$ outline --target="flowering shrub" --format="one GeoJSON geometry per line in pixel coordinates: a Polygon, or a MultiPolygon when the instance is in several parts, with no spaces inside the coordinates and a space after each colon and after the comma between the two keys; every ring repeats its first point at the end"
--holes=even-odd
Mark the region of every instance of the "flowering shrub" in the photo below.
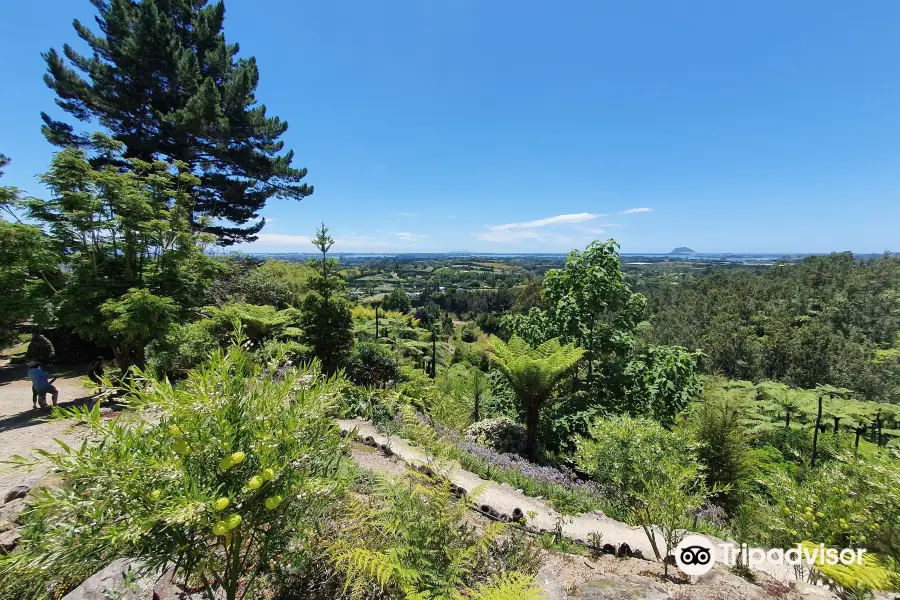
{"type": "Polygon", "coordinates": [[[338,379],[319,376],[317,366],[283,370],[277,364],[267,365],[277,377],[265,375],[238,340],[228,351],[217,350],[207,365],[191,372],[181,386],[139,378],[133,382],[129,402],[133,408],[154,411],[160,418],[149,422],[126,415],[113,422],[101,419],[99,408],[61,411],[61,416],[86,420],[101,442],[47,456],[66,483],[62,488],[43,488],[31,507],[31,517],[23,533],[20,552],[0,557],[0,582],[27,581],[34,588],[28,597],[44,597],[49,586],[64,589],[119,557],[139,558],[153,571],[177,564],[180,578],[205,586],[210,593],[218,588],[228,600],[233,600],[250,591],[258,573],[280,554],[303,555],[301,546],[316,544],[317,535],[343,496],[344,487],[338,471],[344,450],[336,424],[326,416],[337,396],[338,379]]]}
{"type": "Polygon", "coordinates": [[[593,482],[582,480],[570,471],[548,466],[537,465],[515,454],[502,453],[466,439],[451,431],[438,426],[437,430],[442,439],[451,443],[455,448],[454,458],[466,469],[472,471],[484,479],[489,479],[521,489],[527,495],[534,497],[541,496],[548,500],[557,510],[564,513],[573,514],[595,510],[609,511],[611,507],[604,497],[606,490],[593,482]]]}
{"type": "Polygon", "coordinates": [[[498,417],[480,421],[470,426],[465,430],[466,438],[478,444],[495,450],[500,453],[511,453],[520,454],[524,453],[526,431],[524,426],[507,417],[498,417]]]}

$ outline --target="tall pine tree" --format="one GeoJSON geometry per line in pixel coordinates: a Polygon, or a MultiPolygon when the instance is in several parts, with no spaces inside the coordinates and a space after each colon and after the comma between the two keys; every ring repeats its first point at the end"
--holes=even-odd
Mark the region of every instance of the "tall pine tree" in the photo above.
{"type": "MultiPolygon", "coordinates": [[[[238,44],[227,44],[223,32],[225,3],[206,0],[90,0],[98,11],[99,35],[75,19],[73,24],[78,36],[90,46],[93,55],[84,57],[66,43],[61,56],[54,48],[43,55],[49,68],[44,81],[57,93],[57,105],[81,122],[98,122],[125,145],[125,158],[178,160],[187,164],[201,179],[195,193],[193,222],[206,215],[212,223],[203,227],[223,244],[254,240],[265,221],[249,225],[271,196],[301,200],[313,192],[313,187],[301,182],[308,171],[291,167],[293,151],[282,153],[284,143],[278,140],[288,128],[287,122],[267,115],[265,106],[257,104],[255,93],[260,77],[254,57],[237,59],[238,44]]],[[[76,131],[72,125],[42,113],[44,135],[55,145],[85,147],[90,145],[90,135],[76,131]]]]}

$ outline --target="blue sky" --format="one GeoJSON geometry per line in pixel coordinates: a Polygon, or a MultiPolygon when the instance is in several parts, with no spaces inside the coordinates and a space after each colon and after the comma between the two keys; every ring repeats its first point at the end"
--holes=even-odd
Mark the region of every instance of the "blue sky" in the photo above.
{"type": "MultiPolygon", "coordinates": [[[[317,191],[303,202],[273,201],[262,211],[269,223],[250,251],[309,251],[309,235],[323,219],[338,240],[335,251],[566,251],[595,239],[616,238],[625,252],[665,252],[683,244],[702,252],[804,252],[900,250],[900,34],[900,4],[896,0],[738,1],[533,2],[529,0],[417,0],[365,1],[227,0],[226,37],[260,62],[259,99],[292,126],[284,138],[317,191]]],[[[39,53],[67,42],[77,46],[71,19],[90,21],[94,11],[87,0],[36,0],[5,3],[0,21],[0,151],[14,159],[1,183],[43,195],[34,175],[46,168],[53,149],[39,134],[41,109],[60,115],[41,77],[45,69],[39,53]]]]}

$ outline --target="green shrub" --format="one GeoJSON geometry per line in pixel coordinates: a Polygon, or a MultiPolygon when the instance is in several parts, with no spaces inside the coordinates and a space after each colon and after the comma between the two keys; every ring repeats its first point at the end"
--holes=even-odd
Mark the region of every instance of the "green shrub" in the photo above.
{"type": "Polygon", "coordinates": [[[644,529],[658,560],[667,556],[680,541],[689,525],[688,515],[701,507],[710,493],[718,490],[707,490],[702,470],[696,455],[696,442],[683,431],[669,431],[649,419],[619,416],[608,419],[599,419],[589,429],[590,437],[578,439],[576,458],[579,468],[600,485],[608,487],[627,512],[629,522],[644,529]],[[666,554],[661,553],[653,527],[659,527],[666,554]]]}
{"type": "Polygon", "coordinates": [[[200,321],[184,325],[175,324],[171,326],[163,338],[150,343],[146,350],[149,369],[158,377],[179,378],[192,368],[208,358],[210,354],[219,344],[217,339],[210,330],[209,321],[200,321]]]}
{"type": "Polygon", "coordinates": [[[509,418],[500,416],[495,418],[482,420],[468,427],[465,431],[466,437],[478,444],[489,447],[501,453],[508,453],[523,454],[525,449],[525,427],[509,418]]]}
{"type": "MultiPolygon", "coordinates": [[[[338,474],[344,448],[336,424],[328,416],[340,381],[321,377],[315,365],[301,369],[282,369],[283,377],[265,376],[238,340],[227,352],[217,350],[207,365],[195,371],[177,388],[165,382],[135,383],[128,403],[135,409],[152,409],[160,418],[149,423],[135,418],[111,421],[101,418],[99,407],[59,411],[58,416],[86,420],[100,442],[46,456],[66,483],[61,488],[43,488],[31,505],[19,551],[0,558],[0,598],[7,583],[28,581],[33,596],[46,595],[49,585],[58,591],[119,557],[140,558],[153,570],[176,563],[184,580],[199,581],[221,589],[228,600],[237,598],[241,580],[248,586],[276,555],[311,546],[310,556],[317,555],[318,534],[344,495],[344,483],[338,474]]],[[[280,364],[266,366],[272,373],[280,364]]]]}
{"type": "Polygon", "coordinates": [[[384,345],[372,342],[362,342],[355,345],[347,362],[347,373],[356,384],[364,386],[384,387],[396,381],[399,376],[399,365],[393,353],[384,345]]]}

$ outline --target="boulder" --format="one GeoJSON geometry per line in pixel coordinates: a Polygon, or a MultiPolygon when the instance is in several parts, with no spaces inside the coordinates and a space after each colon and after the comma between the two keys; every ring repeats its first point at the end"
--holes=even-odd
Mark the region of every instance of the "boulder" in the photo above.
{"type": "Polygon", "coordinates": [[[0,554],[6,554],[13,551],[18,545],[19,540],[21,536],[18,529],[11,529],[0,534],[0,554]]]}
{"type": "Polygon", "coordinates": [[[4,503],[8,503],[14,500],[21,499],[25,497],[31,489],[31,485],[23,483],[12,488],[7,491],[4,497],[4,503]]]}
{"type": "Polygon", "coordinates": [[[25,507],[25,500],[21,499],[15,499],[0,506],[0,521],[8,521],[13,523],[17,523],[20,515],[25,507]]]}
{"type": "Polygon", "coordinates": [[[108,598],[116,598],[120,600],[153,600],[153,590],[157,577],[139,577],[139,572],[142,567],[142,562],[130,559],[118,559],[86,580],[79,586],[64,596],[62,600],[102,600],[108,598]]]}
{"type": "Polygon", "coordinates": [[[569,598],[575,600],[671,600],[671,597],[662,585],[645,578],[621,578],[614,581],[609,580],[591,581],[580,585],[575,592],[569,594],[569,598]]]}
{"type": "Polygon", "coordinates": [[[0,533],[1,533],[15,529],[16,525],[14,523],[7,520],[0,520],[0,533]]]}

